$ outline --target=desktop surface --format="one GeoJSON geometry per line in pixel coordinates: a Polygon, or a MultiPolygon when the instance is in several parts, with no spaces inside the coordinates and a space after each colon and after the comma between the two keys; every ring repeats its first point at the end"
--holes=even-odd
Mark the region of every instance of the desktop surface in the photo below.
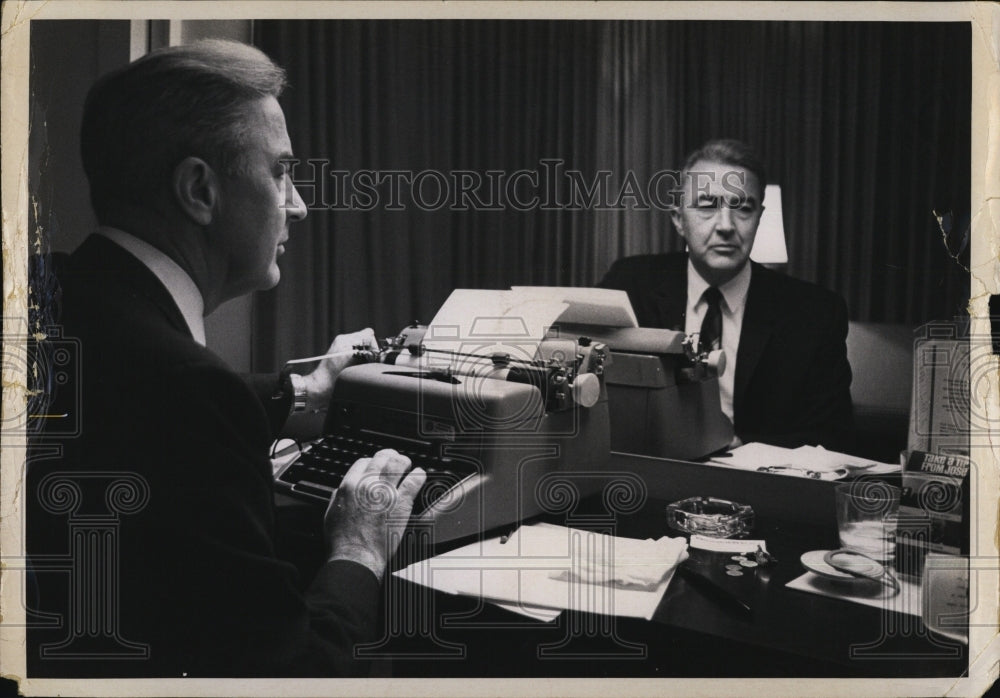
{"type": "MultiPolygon", "coordinates": [[[[918,616],[901,614],[788,588],[786,584],[806,572],[798,558],[806,551],[839,547],[832,501],[834,483],[614,453],[608,467],[645,482],[639,507],[603,493],[568,504],[564,512],[531,519],[634,538],[682,535],[667,526],[665,511],[668,502],[696,494],[709,494],[749,503],[757,514],[749,538],[764,539],[777,562],[728,580],[724,572],[725,554],[692,550],[685,567],[705,571],[753,609],[746,614],[685,574],[675,574],[650,621],[566,611],[549,623],[531,619],[479,599],[442,593],[387,574],[382,639],[358,651],[360,656],[378,660],[384,675],[425,677],[960,677],[968,671],[967,645],[929,633],[918,616]]],[[[394,570],[469,541],[433,545],[426,535],[410,531],[393,564],[394,570]]],[[[318,510],[278,499],[290,530],[319,532],[318,510]]],[[[288,540],[300,559],[311,548],[322,549],[317,532],[288,540]]],[[[303,567],[303,578],[310,578],[309,561],[303,567]]],[[[322,563],[321,553],[311,564],[322,563]]]]}
{"type": "MultiPolygon", "coordinates": [[[[784,587],[805,572],[798,559],[803,551],[837,547],[836,531],[777,520],[758,520],[750,536],[764,539],[778,562],[734,580],[733,591],[750,603],[751,613],[744,613],[681,574],[675,575],[651,621],[566,611],[552,622],[535,621],[475,598],[447,595],[391,576],[386,584],[386,636],[367,652],[391,660],[394,676],[568,677],[959,677],[968,667],[967,645],[929,634],[917,616],[902,615],[784,587]]],[[[616,536],[641,537],[676,534],[666,529],[663,500],[649,500],[638,513],[616,517],[616,536]]],[[[685,565],[723,567],[725,554],[694,551],[685,565]]],[[[584,502],[572,524],[583,528],[586,512],[599,512],[600,502],[584,502]]]]}

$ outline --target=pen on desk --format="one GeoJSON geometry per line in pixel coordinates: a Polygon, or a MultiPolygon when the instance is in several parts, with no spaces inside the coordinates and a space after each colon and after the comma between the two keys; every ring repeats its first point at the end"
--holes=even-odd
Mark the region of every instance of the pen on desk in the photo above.
{"type": "Polygon", "coordinates": [[[752,610],[751,606],[728,590],[708,577],[682,564],[678,568],[678,572],[684,579],[722,604],[734,609],[745,615],[750,614],[752,610]]]}

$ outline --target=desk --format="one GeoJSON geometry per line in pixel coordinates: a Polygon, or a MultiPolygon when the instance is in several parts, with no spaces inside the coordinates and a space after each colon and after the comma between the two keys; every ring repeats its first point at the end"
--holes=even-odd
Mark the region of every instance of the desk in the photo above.
{"type": "MultiPolygon", "coordinates": [[[[550,522],[582,528],[594,527],[628,537],[675,535],[665,524],[665,503],[696,493],[730,498],[751,504],[758,514],[752,537],[765,539],[779,563],[745,577],[755,612],[749,619],[738,617],[678,575],[671,583],[651,621],[565,612],[551,624],[534,621],[479,600],[439,593],[390,576],[385,587],[384,638],[374,646],[360,649],[361,655],[383,660],[382,670],[395,676],[426,677],[926,677],[962,676],[968,664],[966,645],[930,636],[919,619],[786,588],[785,584],[805,572],[798,559],[805,550],[837,548],[832,483],[613,453],[610,465],[617,472],[631,474],[648,483],[641,506],[624,513],[609,512],[600,495],[571,506],[563,514],[546,517],[550,522]]],[[[420,540],[405,540],[394,566],[402,567],[429,554],[420,540]]]]}
{"type": "MultiPolygon", "coordinates": [[[[739,617],[676,575],[651,621],[565,612],[552,623],[539,623],[474,599],[441,594],[392,577],[386,589],[386,628],[394,629],[371,655],[392,658],[394,676],[440,676],[527,677],[544,676],[723,677],[833,676],[840,677],[919,677],[960,676],[968,663],[963,643],[931,639],[916,616],[885,615],[876,609],[785,588],[785,584],[803,573],[798,556],[808,549],[836,546],[836,533],[779,521],[760,521],[753,536],[765,538],[778,563],[739,580],[747,583],[754,610],[750,618],[739,617]]],[[[664,501],[651,500],[639,513],[620,518],[619,535],[640,536],[654,524],[662,526],[664,501]]]]}

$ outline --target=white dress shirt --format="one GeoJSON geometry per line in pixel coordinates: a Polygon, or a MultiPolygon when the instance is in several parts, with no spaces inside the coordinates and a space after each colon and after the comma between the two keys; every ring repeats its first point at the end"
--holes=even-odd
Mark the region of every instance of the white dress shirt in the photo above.
{"type": "Polygon", "coordinates": [[[147,242],[129,233],[103,225],[96,232],[107,238],[134,256],[156,276],[164,286],[179,309],[195,341],[204,346],[206,342],[204,323],[204,303],[202,295],[193,280],[177,263],[164,253],[147,242]]]}
{"type": "MultiPolygon", "coordinates": [[[[736,362],[746,301],[752,273],[748,262],[737,275],[724,284],[718,287],[722,297],[720,308],[722,319],[722,340],[721,345],[726,357],[726,370],[719,379],[721,407],[729,419],[733,421],[733,399],[736,362]]],[[[687,301],[685,321],[685,333],[689,335],[701,332],[701,326],[707,310],[707,304],[702,297],[705,290],[711,285],[697,272],[689,258],[687,274],[687,301]]]]}

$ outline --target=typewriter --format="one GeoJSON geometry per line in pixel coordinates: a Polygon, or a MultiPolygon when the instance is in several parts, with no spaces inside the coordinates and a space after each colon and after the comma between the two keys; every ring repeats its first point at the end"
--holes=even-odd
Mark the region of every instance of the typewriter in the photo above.
{"type": "Polygon", "coordinates": [[[474,535],[565,507],[567,497],[581,496],[602,485],[594,475],[605,467],[610,448],[608,407],[603,381],[608,355],[605,345],[584,339],[547,338],[540,341],[533,358],[519,358],[505,352],[483,353],[432,348],[423,342],[427,328],[416,324],[381,342],[377,350],[358,352],[364,363],[346,368],[337,378],[322,436],[276,476],[277,489],[296,497],[328,503],[349,467],[358,459],[390,446],[427,472],[427,480],[416,500],[410,526],[428,526],[436,543],[474,535]]]}
{"type": "Polygon", "coordinates": [[[605,346],[610,358],[604,377],[608,396],[612,450],[669,459],[696,460],[728,447],[734,435],[732,423],[721,410],[718,379],[726,371],[726,356],[721,350],[707,351],[700,347],[697,334],[689,336],[673,330],[636,327],[609,328],[573,323],[559,328],[562,333],[585,334],[605,346]]]}

